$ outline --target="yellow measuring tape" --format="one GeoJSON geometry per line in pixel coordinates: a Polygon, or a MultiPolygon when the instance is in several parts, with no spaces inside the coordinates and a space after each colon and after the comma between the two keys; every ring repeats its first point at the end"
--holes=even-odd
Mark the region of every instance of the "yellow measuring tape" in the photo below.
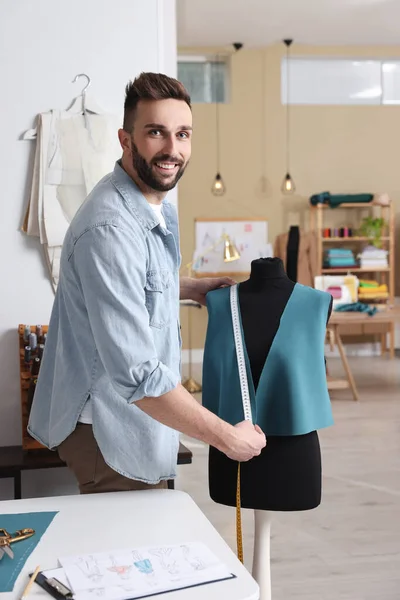
{"type": "Polygon", "coordinates": [[[237,547],[237,551],[238,559],[243,563],[244,559],[243,554],[243,541],[242,532],[241,509],[241,490],[240,467],[240,462],[238,462],[237,480],[236,503],[236,525],[237,547]]]}

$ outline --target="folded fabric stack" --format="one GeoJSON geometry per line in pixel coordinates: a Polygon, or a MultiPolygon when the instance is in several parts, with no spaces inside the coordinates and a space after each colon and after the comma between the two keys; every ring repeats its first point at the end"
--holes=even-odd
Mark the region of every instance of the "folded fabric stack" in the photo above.
{"type": "Polygon", "coordinates": [[[354,255],[353,251],[351,249],[339,248],[330,248],[325,253],[324,266],[327,268],[333,268],[356,267],[357,265],[354,255]]]}
{"type": "Polygon", "coordinates": [[[386,250],[377,248],[369,244],[362,252],[359,256],[360,260],[360,266],[363,268],[388,268],[388,261],[387,257],[388,253],[386,250]]]}
{"type": "Polygon", "coordinates": [[[360,280],[359,285],[359,290],[358,294],[359,300],[368,301],[386,300],[389,296],[387,284],[380,285],[377,281],[369,280],[360,280]]]}

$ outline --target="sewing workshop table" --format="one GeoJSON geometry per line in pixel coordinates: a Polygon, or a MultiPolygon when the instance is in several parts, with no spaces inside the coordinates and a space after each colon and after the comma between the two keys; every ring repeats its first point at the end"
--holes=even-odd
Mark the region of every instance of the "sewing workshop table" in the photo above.
{"type": "MultiPolygon", "coordinates": [[[[331,333],[331,343],[337,345],[342,363],[346,374],[346,380],[328,380],[328,389],[343,389],[350,388],[355,401],[359,400],[359,395],[345,352],[343,345],[342,336],[346,334],[346,328],[349,327],[349,335],[352,335],[351,327],[355,325],[362,327],[377,324],[386,325],[390,338],[390,359],[395,358],[394,345],[395,328],[396,322],[400,322],[400,307],[397,306],[379,311],[375,315],[371,316],[365,313],[351,312],[333,312],[329,321],[328,328],[328,341],[331,333]]],[[[381,335],[381,349],[382,357],[387,351],[386,332],[381,335]]]]}
{"type": "MultiPolygon", "coordinates": [[[[24,451],[22,446],[0,446],[0,479],[5,478],[14,478],[14,499],[22,499],[22,480],[21,475],[22,471],[64,467],[67,465],[59,457],[57,452],[51,451],[46,448],[30,451],[24,451]]],[[[180,442],[179,447],[177,465],[184,465],[192,463],[192,452],[180,442]]],[[[174,489],[174,479],[167,481],[169,489],[174,489]]]]}
{"type": "MultiPolygon", "coordinates": [[[[151,490],[80,495],[4,501],[0,501],[0,514],[42,511],[59,511],[38,545],[29,557],[17,580],[12,592],[0,594],[1,600],[19,600],[28,581],[28,577],[38,565],[44,570],[58,567],[57,558],[61,556],[104,551],[130,547],[171,544],[196,541],[202,542],[235,574],[236,578],[207,585],[159,595],[160,600],[220,600],[224,598],[231,600],[259,600],[258,585],[188,494],[172,490],[151,490]]],[[[35,584],[29,595],[29,600],[51,600],[51,596],[35,584]]]]}

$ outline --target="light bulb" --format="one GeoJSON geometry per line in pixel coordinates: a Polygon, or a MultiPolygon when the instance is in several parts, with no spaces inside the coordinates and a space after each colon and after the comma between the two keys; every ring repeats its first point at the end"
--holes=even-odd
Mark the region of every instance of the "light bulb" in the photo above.
{"type": "Polygon", "coordinates": [[[289,173],[287,173],[284,178],[281,188],[283,194],[287,195],[292,194],[296,191],[295,185],[293,180],[289,173]]]}
{"type": "Polygon", "coordinates": [[[225,185],[221,176],[220,173],[217,173],[212,186],[211,190],[214,196],[221,196],[225,194],[226,190],[225,185]]]}

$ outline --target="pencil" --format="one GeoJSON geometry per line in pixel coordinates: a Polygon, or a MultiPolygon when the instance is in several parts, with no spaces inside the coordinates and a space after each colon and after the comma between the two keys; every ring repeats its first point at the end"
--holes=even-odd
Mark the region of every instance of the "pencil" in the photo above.
{"type": "Polygon", "coordinates": [[[40,566],[37,566],[28,583],[26,587],[21,596],[20,600],[22,600],[27,597],[34,582],[40,570],[40,566]]]}

